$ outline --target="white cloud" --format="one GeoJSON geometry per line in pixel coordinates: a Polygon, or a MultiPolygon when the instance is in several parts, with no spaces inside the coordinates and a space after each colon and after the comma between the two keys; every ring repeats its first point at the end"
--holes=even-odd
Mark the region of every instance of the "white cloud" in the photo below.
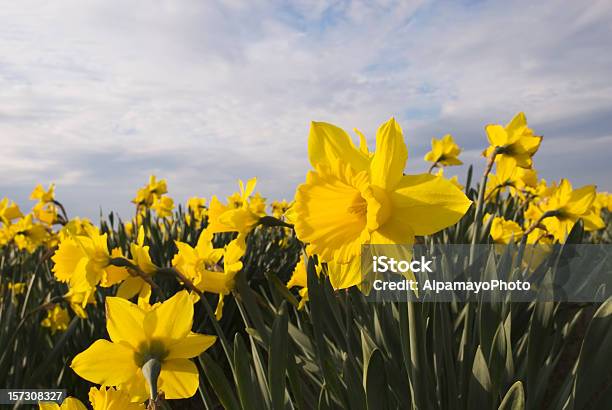
{"type": "MultiPolygon", "coordinates": [[[[533,127],[546,138],[536,163],[546,176],[560,170],[548,149],[583,137],[582,147],[600,148],[612,110],[612,85],[609,80],[612,58],[606,51],[612,28],[612,8],[606,0],[586,5],[568,0],[555,5],[529,2],[501,3],[325,1],[271,2],[232,1],[220,4],[196,1],[88,1],[64,0],[55,2],[27,1],[3,4],[0,19],[0,154],[2,194],[22,198],[34,183],[55,181],[62,184],[57,189],[76,213],[95,216],[99,206],[129,214],[131,193],[153,172],[168,178],[171,192],[180,200],[191,194],[230,193],[238,177],[260,176],[261,190],[269,196],[290,196],[307,169],[306,140],[310,119],[331,121],[349,129],[357,126],[371,136],[380,122],[395,114],[403,125],[411,150],[410,172],[426,169],[420,159],[432,136],[450,132],[473,155],[486,143],[481,126],[488,122],[506,122],[517,110],[525,110],[533,127]]],[[[577,185],[591,181],[612,189],[601,175],[603,156],[581,149],[577,155],[564,155],[577,185]]]]}

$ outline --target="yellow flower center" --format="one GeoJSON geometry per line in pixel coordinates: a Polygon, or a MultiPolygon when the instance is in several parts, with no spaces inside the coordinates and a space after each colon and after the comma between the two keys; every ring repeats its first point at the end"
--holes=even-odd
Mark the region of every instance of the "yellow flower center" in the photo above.
{"type": "Polygon", "coordinates": [[[367,207],[368,205],[366,199],[364,199],[360,192],[356,191],[352,200],[350,204],[347,209],[347,212],[365,218],[367,214],[367,207]]]}
{"type": "Polygon", "coordinates": [[[108,253],[101,249],[96,249],[93,254],[91,260],[97,265],[103,267],[107,266],[109,263],[109,258],[108,253]]]}
{"type": "Polygon", "coordinates": [[[367,216],[367,224],[368,230],[373,231],[377,230],[380,227],[389,219],[392,210],[391,206],[391,202],[386,191],[384,189],[374,186],[369,186],[366,196],[368,205],[367,216]]]}

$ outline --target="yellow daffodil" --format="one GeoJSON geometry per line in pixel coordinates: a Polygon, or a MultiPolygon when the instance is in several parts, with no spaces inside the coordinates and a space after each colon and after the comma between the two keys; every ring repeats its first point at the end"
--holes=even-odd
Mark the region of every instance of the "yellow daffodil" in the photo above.
{"type": "Polygon", "coordinates": [[[58,281],[67,282],[72,290],[76,292],[93,292],[96,285],[102,280],[103,275],[107,274],[106,270],[110,265],[110,260],[111,256],[108,250],[106,233],[101,235],[95,230],[89,230],[89,236],[79,235],[67,238],[61,241],[57,250],[52,258],[54,264],[53,271],[58,281]]]}
{"type": "Polygon", "coordinates": [[[72,369],[81,377],[91,382],[105,386],[117,387],[128,394],[136,402],[142,402],[150,396],[150,387],[143,373],[142,366],[153,361],[162,367],[156,384],[168,399],[188,398],[194,395],[199,385],[199,373],[194,363],[188,359],[198,356],[215,342],[216,337],[192,332],[193,316],[193,303],[187,291],[180,291],[169,299],[148,309],[144,309],[122,298],[106,297],[106,327],[111,340],[97,340],[86,350],[75,357],[71,364],[72,369]]]}
{"type": "MultiPolygon", "coordinates": [[[[110,266],[105,269],[105,274],[100,283],[102,287],[108,287],[120,283],[116,296],[126,299],[131,299],[138,294],[139,303],[148,302],[151,295],[151,285],[142,277],[134,272],[131,273],[126,267],[110,266]]],[[[149,251],[149,246],[144,245],[145,237],[144,227],[140,225],[138,236],[136,242],[130,244],[131,262],[145,275],[152,276],[159,268],[152,262],[149,251]]],[[[116,248],[113,251],[111,256],[115,258],[124,258],[120,249],[116,248]]]]}
{"type": "Polygon", "coordinates": [[[212,242],[213,234],[207,228],[201,234],[194,248],[185,243],[175,242],[179,251],[172,261],[173,266],[194,284],[200,291],[214,293],[219,295],[219,301],[215,313],[217,320],[221,318],[223,307],[224,297],[230,293],[234,287],[236,273],[243,269],[241,259],[246,251],[245,236],[240,234],[223,249],[213,248],[212,242]],[[223,257],[223,269],[217,264],[223,257]]]}
{"type": "MultiPolygon", "coordinates": [[[[495,216],[492,221],[491,225],[490,234],[494,242],[498,244],[505,244],[514,243],[522,237],[523,231],[521,227],[516,221],[506,220],[504,218],[495,216]]],[[[485,215],[484,222],[486,224],[491,216],[492,215],[485,215]]]]}
{"type": "MultiPolygon", "coordinates": [[[[126,267],[122,266],[115,266],[111,264],[104,269],[102,277],[100,280],[100,285],[103,287],[109,287],[122,282],[130,275],[126,267]]],[[[112,260],[112,258],[125,258],[123,252],[120,248],[115,248],[111,250],[110,256],[112,260]]]]}
{"type": "Polygon", "coordinates": [[[449,166],[462,165],[462,161],[458,159],[461,149],[455,142],[453,138],[449,133],[440,139],[432,138],[431,144],[432,150],[425,155],[424,160],[432,163],[432,169],[436,166],[449,166]]]}
{"type": "MultiPolygon", "coordinates": [[[[239,181],[240,187],[240,206],[235,208],[233,204],[225,205],[218,200],[216,196],[212,196],[209,211],[209,224],[207,229],[213,233],[226,232],[237,232],[245,234],[251,231],[257,224],[263,215],[258,213],[254,212],[249,203],[249,198],[252,194],[256,185],[256,178],[253,178],[245,185],[242,180],[239,181]]],[[[263,208],[265,211],[265,201],[263,208]]],[[[258,206],[256,210],[260,210],[258,206]]]]}
{"type": "Polygon", "coordinates": [[[89,219],[83,218],[76,218],[72,218],[66,225],[65,224],[59,232],[59,239],[62,240],[66,238],[71,236],[84,235],[88,235],[89,232],[95,232],[99,229],[93,225],[89,219]]]}
{"type": "Polygon", "coordinates": [[[39,410],[87,410],[86,406],[79,400],[73,397],[67,397],[62,403],[61,405],[53,402],[39,402],[39,410]]]}
{"type": "MultiPolygon", "coordinates": [[[[392,118],[377,130],[375,153],[371,156],[356,148],[347,133],[339,128],[327,123],[312,122],[309,139],[309,159],[314,169],[307,174],[306,182],[298,187],[294,206],[296,215],[295,230],[299,239],[309,245],[309,253],[318,255],[324,261],[347,265],[359,258],[362,244],[413,244],[415,235],[429,235],[455,223],[464,215],[471,203],[463,193],[448,180],[430,174],[410,175],[403,174],[407,156],[407,150],[401,128],[392,118]]],[[[360,283],[359,272],[346,276],[347,280],[332,282],[336,288],[346,288],[360,283]]]]}
{"type": "Polygon", "coordinates": [[[265,213],[266,205],[266,200],[259,192],[255,192],[248,200],[249,204],[249,209],[256,215],[265,216],[266,212],[265,213]]]}
{"type": "Polygon", "coordinates": [[[172,211],[174,207],[174,203],[173,199],[167,196],[163,196],[156,198],[151,207],[157,214],[161,218],[166,218],[172,216],[172,211]]]}
{"type": "Polygon", "coordinates": [[[47,225],[53,225],[57,221],[58,217],[57,207],[53,203],[49,202],[48,203],[42,202],[38,202],[32,209],[33,216],[41,222],[47,225]]]}
{"type": "Polygon", "coordinates": [[[10,230],[8,226],[0,225],[0,247],[7,245],[11,238],[10,230]]]}
{"type": "Polygon", "coordinates": [[[9,282],[8,284],[8,288],[15,296],[20,295],[24,293],[26,289],[26,283],[24,282],[9,282]]]}
{"type": "Polygon", "coordinates": [[[286,200],[281,200],[283,201],[275,201],[271,202],[272,214],[275,218],[280,219],[284,216],[285,212],[289,209],[290,205],[286,200]]]}
{"type": "Polygon", "coordinates": [[[158,181],[154,175],[151,175],[148,184],[138,190],[136,197],[131,201],[138,206],[150,207],[156,199],[167,193],[167,187],[166,180],[163,179],[158,181]]]}
{"type": "Polygon", "coordinates": [[[206,279],[207,271],[212,271],[217,270],[217,264],[223,256],[223,249],[218,248],[214,248],[212,243],[213,233],[206,229],[201,232],[196,245],[192,247],[187,243],[176,241],[178,252],[174,257],[171,264],[195,285],[198,286],[202,281],[206,279]]]}
{"type": "Polygon", "coordinates": [[[34,189],[30,195],[30,200],[38,200],[39,202],[46,203],[53,202],[55,197],[55,185],[51,183],[49,187],[46,191],[40,183],[34,189]]]}
{"type": "Polygon", "coordinates": [[[130,221],[123,223],[124,230],[127,236],[130,237],[131,237],[134,231],[134,223],[130,221]]]}
{"type": "Polygon", "coordinates": [[[50,329],[52,334],[56,333],[58,331],[65,331],[68,327],[70,320],[68,312],[66,309],[55,303],[47,312],[47,317],[41,322],[41,326],[46,327],[50,329]]]}
{"type": "Polygon", "coordinates": [[[290,289],[294,287],[299,287],[300,289],[298,292],[300,297],[300,301],[297,309],[302,309],[308,300],[307,274],[306,265],[302,254],[294,270],[290,279],[287,283],[287,288],[290,289]]]}
{"type": "Polygon", "coordinates": [[[157,271],[158,267],[154,264],[152,262],[149,251],[149,246],[144,245],[145,237],[145,232],[142,226],[139,229],[139,231],[136,243],[130,243],[130,250],[133,262],[136,265],[145,273],[150,275],[157,271]]]}
{"type": "Polygon", "coordinates": [[[202,280],[198,285],[199,289],[206,292],[217,293],[220,297],[215,312],[217,320],[221,319],[224,302],[224,297],[229,294],[234,287],[236,274],[242,269],[243,265],[241,260],[246,252],[245,235],[239,234],[237,238],[231,241],[225,248],[223,258],[223,271],[204,271],[202,280]]]}
{"type": "Polygon", "coordinates": [[[9,236],[15,243],[18,248],[22,250],[24,249],[31,253],[37,248],[42,245],[45,240],[48,236],[48,230],[44,226],[33,222],[32,214],[28,214],[9,227],[9,236]]]}
{"type": "Polygon", "coordinates": [[[20,210],[18,206],[7,198],[3,198],[0,202],[0,222],[6,225],[10,224],[14,220],[23,217],[23,215],[20,210]]]}
{"type": "Polygon", "coordinates": [[[186,216],[188,225],[190,223],[190,219],[192,215],[196,222],[202,222],[207,215],[206,198],[192,197],[187,201],[187,208],[189,212],[186,216]]]}
{"type": "Polygon", "coordinates": [[[527,169],[514,166],[510,161],[502,161],[497,164],[496,174],[491,174],[488,179],[484,198],[488,199],[497,193],[503,193],[507,188],[511,195],[524,199],[527,192],[532,192],[537,186],[537,173],[535,169],[527,169]]]}
{"type": "Polygon", "coordinates": [[[92,387],[89,392],[89,400],[92,406],[93,410],[144,410],[145,408],[144,404],[131,402],[129,395],[124,392],[113,387],[102,387],[98,388],[92,387]]]}
{"type": "Polygon", "coordinates": [[[539,203],[537,207],[533,207],[529,210],[531,219],[536,220],[547,212],[552,215],[543,219],[542,224],[546,227],[547,231],[553,235],[556,240],[563,242],[578,219],[583,219],[585,230],[592,231],[605,227],[605,224],[593,205],[596,197],[596,189],[594,185],[590,185],[574,190],[570,182],[563,178],[552,194],[545,200],[539,203]]]}
{"type": "Polygon", "coordinates": [[[73,312],[79,317],[84,319],[88,317],[85,309],[86,305],[91,304],[96,305],[95,294],[91,292],[76,292],[70,288],[69,292],[64,295],[64,299],[68,302],[73,312]]]}
{"type": "Polygon", "coordinates": [[[542,138],[541,136],[535,136],[532,130],[528,127],[526,118],[524,113],[520,112],[504,127],[500,125],[488,125],[485,127],[488,138],[491,145],[483,152],[484,156],[489,157],[497,150],[496,162],[508,162],[510,167],[532,168],[532,157],[537,151],[540,145],[542,138]]]}
{"type": "Polygon", "coordinates": [[[227,206],[231,209],[241,208],[244,202],[241,193],[237,192],[235,192],[228,197],[227,196],[227,201],[228,205],[227,206]]]}

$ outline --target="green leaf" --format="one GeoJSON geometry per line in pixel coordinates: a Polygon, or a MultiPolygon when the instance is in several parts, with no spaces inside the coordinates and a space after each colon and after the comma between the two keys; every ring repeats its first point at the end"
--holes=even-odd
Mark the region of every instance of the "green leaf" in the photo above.
{"type": "Polygon", "coordinates": [[[348,395],[348,399],[351,409],[360,410],[366,410],[366,397],[363,384],[360,376],[356,368],[356,363],[355,359],[347,356],[344,361],[343,366],[343,378],[347,385],[348,395]]]}
{"type": "Polygon", "coordinates": [[[597,404],[606,403],[612,403],[612,316],[612,300],[608,300],[598,308],[588,328],[580,352],[574,387],[574,403],[575,409],[591,408],[597,404]]]}
{"type": "Polygon", "coordinates": [[[379,349],[375,349],[371,353],[364,367],[364,385],[366,393],[367,403],[367,409],[386,409],[390,408],[387,395],[389,394],[388,386],[386,376],[383,356],[379,349]]]}
{"type": "Polygon", "coordinates": [[[491,407],[491,381],[488,367],[484,357],[480,346],[478,346],[472,368],[472,376],[469,383],[468,404],[467,409],[486,409],[491,407]]]}
{"type": "Polygon", "coordinates": [[[203,368],[204,373],[212,387],[219,400],[225,409],[233,410],[237,410],[241,408],[235,396],[231,386],[226,377],[222,369],[214,360],[211,356],[204,352],[199,358],[199,361],[203,368]]]}
{"type": "Polygon", "coordinates": [[[255,392],[253,388],[255,381],[253,379],[250,364],[249,356],[241,336],[237,333],[234,339],[234,367],[236,372],[234,376],[239,397],[242,408],[247,408],[260,405],[261,401],[255,399],[255,392]]]}
{"type": "Polygon", "coordinates": [[[284,409],[286,378],[287,358],[288,348],[288,317],[287,313],[286,302],[283,300],[278,315],[275,319],[273,325],[269,351],[268,368],[268,380],[273,409],[284,409]]]}
{"type": "Polygon", "coordinates": [[[497,410],[525,410],[525,398],[524,393],[523,386],[521,381],[516,381],[510,388],[506,394],[497,410]]]}
{"type": "Polygon", "coordinates": [[[488,365],[490,371],[492,382],[496,390],[499,391],[512,379],[514,371],[514,365],[512,355],[512,348],[510,338],[510,318],[503,323],[500,323],[494,337],[489,356],[488,365]]]}

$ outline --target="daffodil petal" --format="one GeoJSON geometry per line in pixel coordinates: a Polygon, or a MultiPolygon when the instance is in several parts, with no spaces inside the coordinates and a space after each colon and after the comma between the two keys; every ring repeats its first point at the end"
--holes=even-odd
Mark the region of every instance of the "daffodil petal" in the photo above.
{"type": "Polygon", "coordinates": [[[198,371],[194,363],[187,359],[173,359],[164,361],[159,378],[159,389],[164,392],[166,399],[173,399],[188,398],[193,396],[197,389],[199,381],[198,371]]]}
{"type": "Polygon", "coordinates": [[[117,343],[113,343],[103,339],[96,341],[87,349],[76,356],[73,360],[71,364],[72,369],[81,377],[91,382],[102,385],[111,386],[116,386],[128,380],[138,369],[134,361],[134,352],[127,344],[117,343]]]}
{"type": "Polygon", "coordinates": [[[116,343],[125,342],[136,348],[144,338],[143,320],[144,322],[145,312],[136,305],[121,297],[106,297],[106,308],[107,330],[112,341],[116,343]]]}
{"type": "Polygon", "coordinates": [[[194,333],[193,332],[168,347],[169,353],[165,360],[177,359],[179,358],[188,359],[197,356],[214,344],[217,338],[216,336],[194,333]]]}
{"type": "Polygon", "coordinates": [[[363,279],[361,269],[361,258],[358,256],[349,261],[350,262],[341,264],[332,262],[328,262],[328,273],[331,285],[335,290],[349,288],[356,285],[359,285],[363,279]]]}
{"type": "Polygon", "coordinates": [[[194,315],[193,305],[187,291],[184,290],[179,292],[146,314],[144,320],[144,330],[148,338],[157,338],[180,339],[190,333],[193,321],[193,313],[194,315]]]}
{"type": "Polygon", "coordinates": [[[596,189],[594,185],[588,185],[572,191],[570,197],[568,204],[564,207],[564,211],[570,214],[575,215],[582,215],[588,212],[594,201],[596,196],[596,189]]]}
{"type": "Polygon", "coordinates": [[[130,299],[139,293],[144,283],[145,283],[143,279],[139,277],[130,276],[123,281],[119,287],[117,291],[117,295],[115,296],[126,299],[130,299]]]}
{"type": "Polygon", "coordinates": [[[454,185],[446,179],[428,174],[403,176],[398,186],[391,196],[394,223],[409,225],[415,235],[429,235],[454,224],[466,213],[471,204],[470,200],[454,185]]]}
{"type": "Polygon", "coordinates": [[[407,148],[403,138],[403,134],[400,125],[392,118],[380,126],[377,132],[376,139],[376,150],[370,165],[371,184],[385,189],[395,187],[401,179],[408,155],[407,148]]]}
{"type": "Polygon", "coordinates": [[[320,122],[311,122],[308,145],[309,159],[311,164],[315,168],[320,165],[328,165],[335,161],[341,160],[347,162],[357,171],[365,170],[369,165],[369,158],[361,151],[357,149],[351,140],[350,136],[342,129],[331,124],[320,122]]]}
{"type": "Polygon", "coordinates": [[[490,143],[493,147],[502,147],[508,143],[508,137],[506,132],[504,128],[500,125],[495,124],[491,124],[484,127],[487,134],[488,139],[490,143]]]}

